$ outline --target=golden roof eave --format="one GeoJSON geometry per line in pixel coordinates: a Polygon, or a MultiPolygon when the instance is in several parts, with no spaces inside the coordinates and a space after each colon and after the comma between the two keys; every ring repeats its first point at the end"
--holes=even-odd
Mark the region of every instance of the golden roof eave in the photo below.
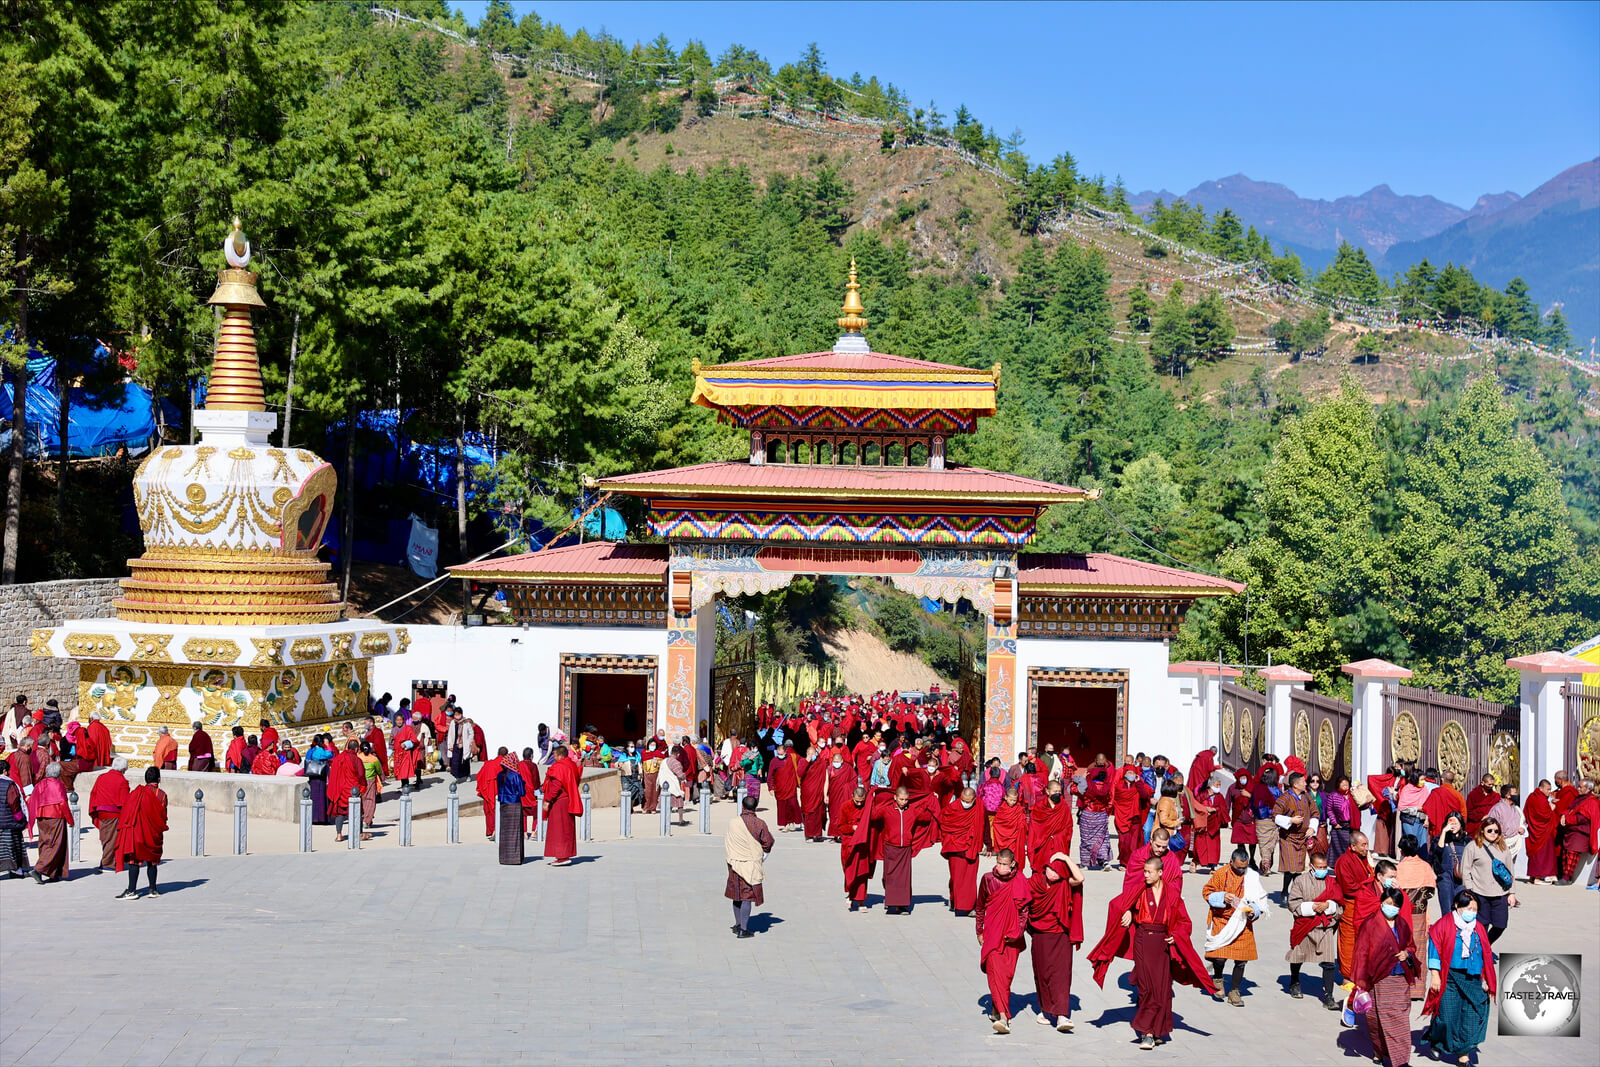
{"type": "Polygon", "coordinates": [[[791,488],[759,486],[738,487],[688,484],[648,484],[619,482],[609,479],[599,479],[598,488],[602,491],[642,497],[696,495],[721,497],[786,499],[807,498],[834,500],[880,499],[899,500],[927,499],[945,501],[969,500],[998,503],[1034,504],[1042,507],[1063,502],[1078,502],[1092,498],[1083,490],[1069,490],[1056,493],[1028,492],[1002,492],[971,490],[934,490],[791,488]]]}

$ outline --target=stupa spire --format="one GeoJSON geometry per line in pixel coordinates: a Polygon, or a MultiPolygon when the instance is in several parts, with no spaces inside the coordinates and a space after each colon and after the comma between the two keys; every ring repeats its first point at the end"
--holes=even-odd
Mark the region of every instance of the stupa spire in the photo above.
{"type": "Polygon", "coordinates": [[[834,346],[834,351],[864,353],[870,351],[863,332],[868,324],[859,290],[856,261],[851,258],[845,297],[837,324],[843,332],[834,346]]]}
{"type": "Polygon", "coordinates": [[[249,243],[242,231],[240,219],[234,218],[230,232],[223,245],[223,253],[228,267],[218,271],[218,285],[208,304],[225,308],[216,344],[205,404],[205,410],[266,411],[265,399],[250,308],[266,306],[255,289],[257,274],[247,270],[251,256],[249,243]]]}

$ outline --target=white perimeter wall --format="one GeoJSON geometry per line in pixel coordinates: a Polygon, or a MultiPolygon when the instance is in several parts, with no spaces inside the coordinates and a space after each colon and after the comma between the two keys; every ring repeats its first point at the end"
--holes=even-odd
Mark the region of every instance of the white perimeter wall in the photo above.
{"type": "Polygon", "coordinates": [[[1190,695],[1180,694],[1179,679],[1168,677],[1169,653],[1167,641],[1101,640],[1019,638],[1017,642],[1017,682],[1015,734],[1004,754],[1008,757],[1024,748],[1030,732],[1028,672],[1036,668],[1099,669],[1125,670],[1129,672],[1127,699],[1128,752],[1165,753],[1177,766],[1185,767],[1203,744],[1195,732],[1198,718],[1190,695]]]}
{"type": "Polygon", "coordinates": [[[657,657],[656,704],[650,714],[660,716],[666,655],[665,628],[507,627],[411,626],[407,627],[412,639],[407,653],[373,658],[373,693],[392,692],[395,703],[410,695],[412,680],[444,680],[468,715],[483,727],[490,750],[503,744],[519,749],[534,744],[540,721],[557,728],[559,721],[561,675],[560,658],[563,654],[651,655],[657,657]]]}

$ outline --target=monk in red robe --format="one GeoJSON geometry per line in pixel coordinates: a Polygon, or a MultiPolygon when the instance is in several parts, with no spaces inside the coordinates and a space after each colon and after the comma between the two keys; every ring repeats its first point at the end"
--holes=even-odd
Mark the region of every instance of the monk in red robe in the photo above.
{"type": "Polygon", "coordinates": [[[157,885],[157,867],[162,859],[165,832],[168,828],[168,797],[159,786],[160,768],[150,767],[145,770],[143,785],[131,791],[124,803],[118,826],[115,866],[117,870],[127,869],[129,877],[128,888],[115,899],[136,898],[139,866],[144,865],[147,875],[149,897],[159,896],[157,885]]]}
{"type": "Polygon", "coordinates": [[[934,843],[937,833],[937,811],[932,792],[924,792],[914,799],[910,790],[901,785],[891,797],[880,794],[874,801],[871,823],[881,834],[885,907],[888,914],[908,914],[912,908],[912,861],[918,852],[934,843]]]}
{"type": "Polygon", "coordinates": [[[1126,868],[1122,892],[1129,892],[1142,884],[1145,859],[1155,858],[1162,863],[1164,880],[1173,888],[1181,893],[1183,874],[1183,861],[1181,856],[1170,848],[1170,831],[1163,827],[1158,827],[1151,833],[1151,840],[1134,851],[1126,868]]]}
{"type": "Polygon", "coordinates": [[[1118,838],[1118,862],[1126,868],[1133,853],[1142,842],[1143,822],[1155,790],[1142,779],[1139,768],[1129,763],[1124,765],[1113,783],[1112,798],[1112,812],[1118,838]]]}
{"type": "Polygon", "coordinates": [[[1132,983],[1139,992],[1138,1009],[1131,1022],[1144,1050],[1152,1049],[1156,1041],[1169,1039],[1172,1028],[1172,997],[1174,981],[1194,986],[1215,997],[1217,991],[1192,945],[1192,924],[1180,894],[1164,880],[1162,863],[1152,857],[1143,866],[1143,884],[1123,893],[1110,903],[1104,936],[1089,955],[1096,982],[1102,986],[1111,960],[1120,957],[1133,960],[1132,983]]]}
{"type": "Polygon", "coordinates": [[[872,738],[864,738],[853,747],[852,754],[852,761],[856,769],[858,781],[864,783],[870,781],[872,766],[878,755],[879,747],[879,740],[875,734],[872,738]]]}
{"type": "MultiPolygon", "coordinates": [[[[336,840],[342,842],[346,840],[345,823],[348,817],[352,790],[359,796],[365,786],[365,768],[358,751],[358,741],[351,740],[346,743],[345,750],[336,754],[329,765],[326,789],[326,813],[333,818],[336,829],[336,840]]],[[[363,833],[361,838],[366,839],[371,835],[363,833]]]]}
{"type": "Polygon", "coordinates": [[[535,759],[535,750],[531,747],[525,747],[516,768],[524,783],[524,793],[521,803],[523,811],[523,831],[526,838],[532,838],[533,833],[528,820],[538,818],[538,808],[539,800],[535,795],[541,784],[541,775],[535,759]]]}
{"type": "Polygon", "coordinates": [[[800,777],[800,792],[802,803],[804,835],[808,841],[821,842],[826,835],[829,793],[828,787],[830,762],[825,751],[818,751],[810,759],[802,762],[800,777]]]}
{"type": "Polygon", "coordinates": [[[576,821],[582,814],[583,806],[579,787],[581,772],[577,764],[570,758],[568,746],[560,745],[553,750],[554,759],[545,777],[544,792],[546,835],[544,854],[552,866],[568,866],[576,854],[576,821]]]}
{"type": "Polygon", "coordinates": [[[1527,829],[1526,847],[1527,863],[1527,876],[1530,882],[1541,881],[1553,881],[1557,872],[1557,818],[1552,798],[1553,788],[1548,778],[1539,782],[1535,790],[1531,791],[1523,807],[1524,822],[1527,829]]]}
{"type": "MultiPolygon", "coordinates": [[[[389,778],[388,741],[374,717],[368,716],[366,721],[367,729],[363,739],[372,744],[373,752],[378,758],[380,765],[380,780],[389,778]]],[[[266,748],[266,743],[263,738],[262,745],[266,748]]]]}
{"type": "Polygon", "coordinates": [[[1486,773],[1475,788],[1466,796],[1466,831],[1469,836],[1476,836],[1478,829],[1490,810],[1501,798],[1495,777],[1492,773],[1486,773]]]}
{"type": "Polygon", "coordinates": [[[250,774],[271,776],[276,774],[281,764],[276,751],[272,748],[262,747],[256,756],[250,768],[250,774]]]}
{"type": "Polygon", "coordinates": [[[215,769],[214,750],[212,740],[200,721],[195,721],[193,725],[193,733],[188,745],[188,754],[187,771],[210,771],[215,769]]]}
{"type": "Polygon", "coordinates": [[[262,749],[277,749],[280,741],[280,735],[267,719],[261,719],[259,725],[259,744],[262,749]]]}
{"type": "Polygon", "coordinates": [[[1442,832],[1445,820],[1451,812],[1457,812],[1465,822],[1467,812],[1466,799],[1453,784],[1453,775],[1446,771],[1444,781],[1429,794],[1423,805],[1423,810],[1428,819],[1431,833],[1436,837],[1442,832]]]}
{"type": "Polygon", "coordinates": [[[857,785],[834,822],[834,830],[841,838],[841,861],[846,895],[850,902],[850,911],[856,911],[865,903],[867,892],[875,867],[870,839],[870,812],[867,788],[857,785]]]}
{"type": "Polygon", "coordinates": [[[832,838],[837,843],[850,835],[842,830],[840,824],[844,807],[848,804],[858,781],[854,767],[846,757],[846,749],[841,745],[834,745],[831,750],[828,773],[828,823],[832,838]]]}
{"type": "Polygon", "coordinates": [[[1351,968],[1355,955],[1355,942],[1358,932],[1368,918],[1378,910],[1379,903],[1369,859],[1369,844],[1367,836],[1358,830],[1352,833],[1350,848],[1335,863],[1333,876],[1337,881],[1345,911],[1339,925],[1339,940],[1338,957],[1341,970],[1346,978],[1351,977],[1351,968]]]}
{"type": "Polygon", "coordinates": [[[1369,806],[1375,817],[1372,844],[1374,850],[1381,855],[1394,855],[1395,828],[1394,823],[1397,813],[1396,801],[1403,776],[1397,773],[1398,768],[1391,767],[1386,773],[1367,776],[1367,786],[1374,799],[1369,806]]]}
{"type": "Polygon", "coordinates": [[[1052,1017],[1058,1031],[1069,1032],[1075,1027],[1070,1017],[1071,982],[1074,950],[1083,942],[1083,872],[1064,851],[1051,855],[1028,879],[1030,897],[1027,924],[1040,1014],[1048,1020],[1052,1017]]]}
{"type": "Polygon", "coordinates": [[[1031,871],[1038,872],[1052,854],[1070,851],[1073,832],[1073,816],[1071,804],[1065,799],[1062,782],[1050,781],[1045,787],[1043,800],[1034,805],[1030,813],[1028,829],[1028,866],[1031,871]]]}
{"type": "Polygon", "coordinates": [[[393,740],[395,777],[403,785],[409,780],[415,779],[414,788],[420,788],[420,781],[423,764],[424,747],[413,725],[408,722],[395,732],[393,740]]]}
{"type": "Polygon", "coordinates": [[[37,832],[39,843],[34,870],[35,880],[40,883],[61,881],[70,877],[68,842],[67,835],[74,823],[66,789],[61,780],[59,763],[53,762],[45,766],[43,775],[35,782],[33,791],[27,799],[29,816],[28,829],[30,835],[37,832]]]}
{"type": "Polygon", "coordinates": [[[231,773],[249,773],[249,766],[244,757],[247,741],[242,727],[236,726],[232,728],[232,738],[225,753],[224,764],[224,771],[231,773]]]}
{"type": "Polygon", "coordinates": [[[112,740],[109,731],[102,721],[99,712],[91,712],[89,724],[77,749],[78,760],[86,768],[95,768],[106,767],[111,764],[113,752],[112,740]]]}
{"type": "Polygon", "coordinates": [[[799,800],[799,781],[802,761],[795,756],[792,743],[787,741],[775,753],[767,775],[768,785],[775,799],[777,828],[781,831],[788,831],[802,825],[803,813],[799,800]]]}
{"type": "Polygon", "coordinates": [[[116,845],[119,817],[129,794],[129,788],[125,775],[126,761],[118,760],[123,766],[114,766],[98,777],[91,791],[89,801],[89,815],[99,831],[102,850],[100,868],[114,867],[116,863],[116,845]]]}
{"type": "Polygon", "coordinates": [[[1575,882],[1585,862],[1584,857],[1600,852],[1600,797],[1593,792],[1592,779],[1582,779],[1575,796],[1558,816],[1560,879],[1565,882],[1575,882]]]}
{"type": "Polygon", "coordinates": [[[957,797],[952,797],[941,807],[939,823],[942,856],[946,859],[949,871],[948,899],[950,908],[959,916],[965,916],[975,907],[978,878],[978,859],[982,844],[984,812],[977,800],[975,791],[967,787],[957,797]]]}
{"type": "Polygon", "coordinates": [[[979,889],[974,913],[977,937],[980,945],[980,968],[987,976],[991,1001],[990,1019],[995,1033],[1010,1033],[1011,984],[1019,957],[1026,944],[1025,929],[1030,897],[1027,880],[1019,874],[1020,864],[1010,849],[1001,849],[997,855],[995,866],[983,879],[979,889]]]}
{"type": "Polygon", "coordinates": [[[1025,857],[1028,837],[1028,811],[1021,803],[1019,787],[1012,784],[1007,786],[1001,803],[994,813],[990,829],[992,849],[996,852],[1003,848],[1010,848],[1021,864],[1021,857],[1025,857]]]}

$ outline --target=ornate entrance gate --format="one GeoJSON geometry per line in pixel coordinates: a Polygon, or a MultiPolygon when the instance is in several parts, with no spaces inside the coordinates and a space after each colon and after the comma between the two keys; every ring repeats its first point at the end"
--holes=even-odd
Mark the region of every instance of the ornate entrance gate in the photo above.
{"type": "Polygon", "coordinates": [[[1219,762],[1230,768],[1247,768],[1253,776],[1260,766],[1265,727],[1265,695],[1232,682],[1225,681],[1220,685],[1221,697],[1219,732],[1222,746],[1219,762]]]}
{"type": "Polygon", "coordinates": [[[1566,710],[1568,760],[1582,777],[1600,778],[1600,685],[1569,682],[1561,688],[1566,710]]]}
{"type": "Polygon", "coordinates": [[[712,744],[717,747],[725,737],[736,734],[742,738],[754,737],[756,729],[755,699],[756,683],[755,634],[729,641],[726,652],[729,661],[716,664],[711,668],[712,744]]]}
{"type": "Polygon", "coordinates": [[[1493,772],[1500,782],[1520,782],[1520,709],[1479,699],[1400,685],[1396,690],[1385,693],[1384,716],[1390,762],[1413,764],[1455,773],[1457,785],[1465,791],[1485,772],[1493,772]]]}

